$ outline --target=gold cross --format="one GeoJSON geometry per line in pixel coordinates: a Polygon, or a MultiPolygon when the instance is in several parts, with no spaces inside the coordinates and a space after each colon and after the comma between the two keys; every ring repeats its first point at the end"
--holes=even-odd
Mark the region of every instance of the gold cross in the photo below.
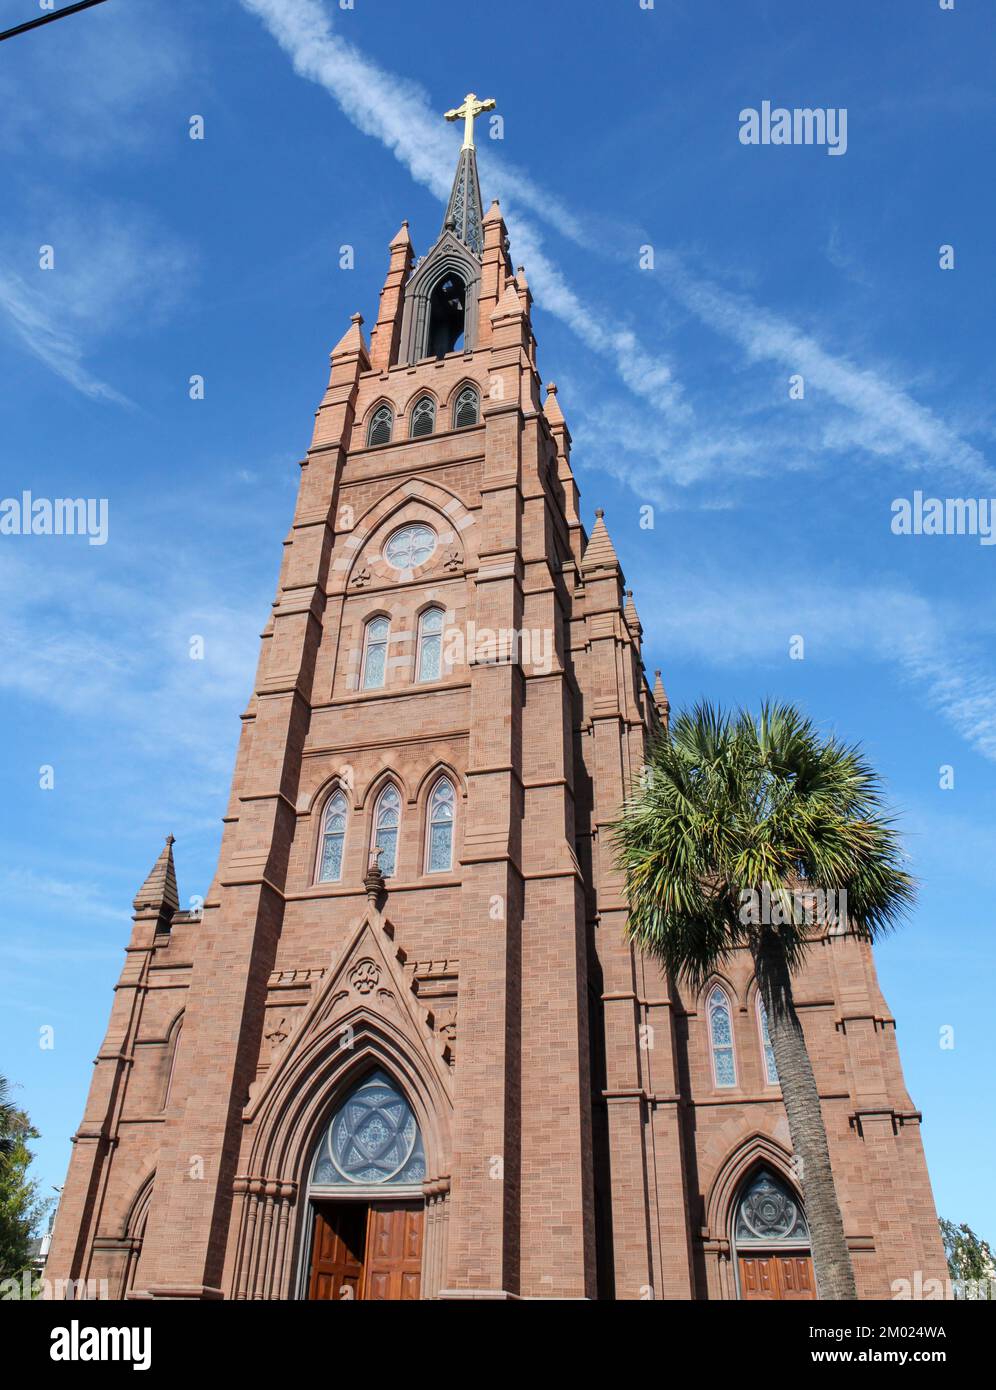
{"type": "Polygon", "coordinates": [[[479,100],[474,93],[469,93],[461,106],[445,113],[445,119],[452,122],[462,118],[466,122],[462,149],[474,149],[474,121],[478,115],[496,108],[496,99],[479,100]]]}

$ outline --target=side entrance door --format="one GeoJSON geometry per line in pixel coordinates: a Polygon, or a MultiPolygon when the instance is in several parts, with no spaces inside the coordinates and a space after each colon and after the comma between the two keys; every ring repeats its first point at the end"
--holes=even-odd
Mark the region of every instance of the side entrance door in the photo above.
{"type": "Polygon", "coordinates": [[[753,1254],[739,1257],[739,1264],[741,1297],[745,1300],[791,1301],[804,1300],[816,1300],[817,1296],[812,1259],[808,1254],[791,1255],[787,1254],[753,1254]]]}

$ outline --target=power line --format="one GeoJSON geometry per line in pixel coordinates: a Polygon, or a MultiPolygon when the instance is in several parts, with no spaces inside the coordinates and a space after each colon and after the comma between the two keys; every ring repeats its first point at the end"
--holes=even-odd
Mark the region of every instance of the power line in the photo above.
{"type": "Polygon", "coordinates": [[[4,40],[37,27],[104,2],[104,0],[76,0],[78,1],[61,9],[44,15],[0,33],[0,41],[4,40]]]}

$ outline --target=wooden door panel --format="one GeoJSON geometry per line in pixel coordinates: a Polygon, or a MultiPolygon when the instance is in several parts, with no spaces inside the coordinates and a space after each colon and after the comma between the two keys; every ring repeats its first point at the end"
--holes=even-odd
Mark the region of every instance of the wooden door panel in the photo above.
{"type": "Polygon", "coordinates": [[[419,1204],[381,1203],[371,1205],[368,1227],[364,1298],[375,1300],[416,1300],[420,1298],[420,1287],[424,1207],[419,1204]]]}
{"type": "Polygon", "coordinates": [[[742,1297],[747,1300],[777,1300],[779,1296],[777,1273],[772,1260],[766,1257],[740,1257],[740,1273],[742,1297]]]}
{"type": "Polygon", "coordinates": [[[781,1298],[787,1300],[816,1300],[816,1294],[814,1272],[811,1258],[807,1256],[779,1257],[778,1264],[778,1273],[781,1298]]]}
{"type": "Polygon", "coordinates": [[[363,1267],[363,1254],[366,1231],[366,1209],[362,1206],[329,1204],[315,1209],[312,1248],[312,1270],[309,1291],[309,1299],[327,1301],[358,1298],[363,1267]]]}

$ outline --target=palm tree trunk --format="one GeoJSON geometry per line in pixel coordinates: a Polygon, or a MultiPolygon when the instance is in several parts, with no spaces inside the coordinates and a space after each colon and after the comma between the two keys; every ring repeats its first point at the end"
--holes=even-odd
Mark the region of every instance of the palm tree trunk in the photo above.
{"type": "Polygon", "coordinates": [[[777,934],[768,927],[762,927],[759,940],[753,951],[755,968],[784,1102],[794,1153],[801,1162],[800,1174],[811,1237],[814,1266],[820,1298],[830,1300],[855,1300],[857,1293],[829,1158],[828,1143],[818,1094],[801,1024],[794,1006],[789,969],[777,934]]]}

